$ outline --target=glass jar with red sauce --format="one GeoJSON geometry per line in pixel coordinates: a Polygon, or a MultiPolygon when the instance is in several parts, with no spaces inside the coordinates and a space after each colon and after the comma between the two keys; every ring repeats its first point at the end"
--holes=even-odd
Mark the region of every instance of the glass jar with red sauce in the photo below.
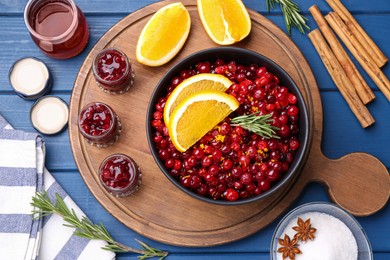
{"type": "Polygon", "coordinates": [[[93,71],[97,84],[101,89],[107,93],[112,94],[121,94],[127,92],[134,83],[134,72],[133,67],[125,53],[117,49],[113,48],[108,48],[110,49],[105,49],[98,53],[95,58],[93,64],[93,71]]]}
{"type": "Polygon", "coordinates": [[[90,103],[84,107],[79,115],[78,125],[80,133],[81,133],[87,142],[98,147],[105,147],[113,144],[119,137],[121,130],[121,124],[119,118],[116,114],[111,107],[106,104],[99,102],[90,103]]]}
{"type": "Polygon", "coordinates": [[[101,163],[98,174],[101,182],[104,188],[111,194],[118,197],[122,197],[130,195],[137,191],[141,183],[142,174],[139,167],[134,160],[130,157],[126,155],[122,154],[114,154],[109,156],[101,163]]]}
{"type": "Polygon", "coordinates": [[[50,57],[58,59],[67,59],[75,56],[82,52],[88,42],[89,34],[88,25],[84,14],[74,2],[73,0],[29,0],[24,11],[24,20],[27,28],[33,40],[36,44],[44,53],[50,57]]]}

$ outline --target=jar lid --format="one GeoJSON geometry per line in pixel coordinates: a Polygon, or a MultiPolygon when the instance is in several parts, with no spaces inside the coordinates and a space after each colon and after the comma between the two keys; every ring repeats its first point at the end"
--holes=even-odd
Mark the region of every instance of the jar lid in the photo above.
{"type": "Polygon", "coordinates": [[[31,100],[37,99],[50,91],[52,86],[52,78],[49,70],[43,61],[37,58],[33,57],[26,57],[16,61],[10,69],[9,74],[9,81],[14,90],[18,95],[24,99],[31,100]]]}
{"type": "Polygon", "coordinates": [[[56,134],[60,132],[64,129],[67,124],[69,115],[69,111],[67,103],[59,97],[51,96],[46,96],[38,99],[34,104],[31,109],[30,114],[30,119],[33,126],[36,130],[43,134],[48,135],[52,135],[56,134]]]}

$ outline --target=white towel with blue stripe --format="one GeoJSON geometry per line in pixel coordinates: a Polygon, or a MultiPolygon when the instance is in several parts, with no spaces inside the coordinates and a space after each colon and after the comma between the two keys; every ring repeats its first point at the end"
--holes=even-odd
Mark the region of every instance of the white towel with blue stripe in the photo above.
{"type": "Polygon", "coordinates": [[[50,260],[55,259],[62,260],[83,259],[106,260],[115,258],[115,254],[101,249],[107,242],[96,240],[91,240],[73,235],[74,229],[64,226],[64,222],[61,217],[54,215],[47,216],[41,219],[33,220],[31,213],[33,209],[30,204],[35,193],[45,190],[54,202],[56,193],[60,195],[68,207],[73,209],[80,218],[85,215],[66,193],[44,166],[45,150],[44,142],[40,136],[36,134],[13,129],[0,114],[0,259],[50,260]]]}

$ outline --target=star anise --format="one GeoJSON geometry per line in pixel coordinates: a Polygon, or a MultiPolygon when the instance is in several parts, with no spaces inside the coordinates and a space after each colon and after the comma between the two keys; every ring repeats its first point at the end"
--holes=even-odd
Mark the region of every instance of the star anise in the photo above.
{"type": "Polygon", "coordinates": [[[288,256],[291,260],[295,259],[295,255],[297,254],[301,254],[302,253],[298,247],[296,246],[298,246],[297,241],[298,243],[298,238],[294,238],[292,241],[290,238],[287,234],[285,234],[284,239],[278,239],[278,241],[281,246],[277,251],[277,252],[282,253],[283,260],[284,258],[285,260],[288,256]]]}
{"type": "Polygon", "coordinates": [[[297,232],[294,237],[295,238],[299,239],[303,242],[306,242],[308,238],[309,239],[312,240],[315,238],[314,234],[316,231],[316,229],[311,227],[310,219],[308,219],[305,221],[303,221],[299,216],[297,222],[298,226],[294,226],[293,229],[293,230],[297,231],[297,232]]]}

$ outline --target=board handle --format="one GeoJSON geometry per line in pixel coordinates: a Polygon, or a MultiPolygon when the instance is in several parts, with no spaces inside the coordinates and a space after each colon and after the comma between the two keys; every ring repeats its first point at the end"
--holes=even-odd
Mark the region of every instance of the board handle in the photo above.
{"type": "Polygon", "coordinates": [[[384,207],[389,199],[390,195],[390,176],[386,167],[374,156],[364,153],[352,153],[335,160],[327,159],[324,155],[316,157],[322,159],[316,159],[315,166],[311,167],[309,162],[303,174],[307,175],[308,181],[320,182],[328,187],[328,192],[331,199],[337,204],[355,216],[368,216],[378,211],[384,207]]]}

